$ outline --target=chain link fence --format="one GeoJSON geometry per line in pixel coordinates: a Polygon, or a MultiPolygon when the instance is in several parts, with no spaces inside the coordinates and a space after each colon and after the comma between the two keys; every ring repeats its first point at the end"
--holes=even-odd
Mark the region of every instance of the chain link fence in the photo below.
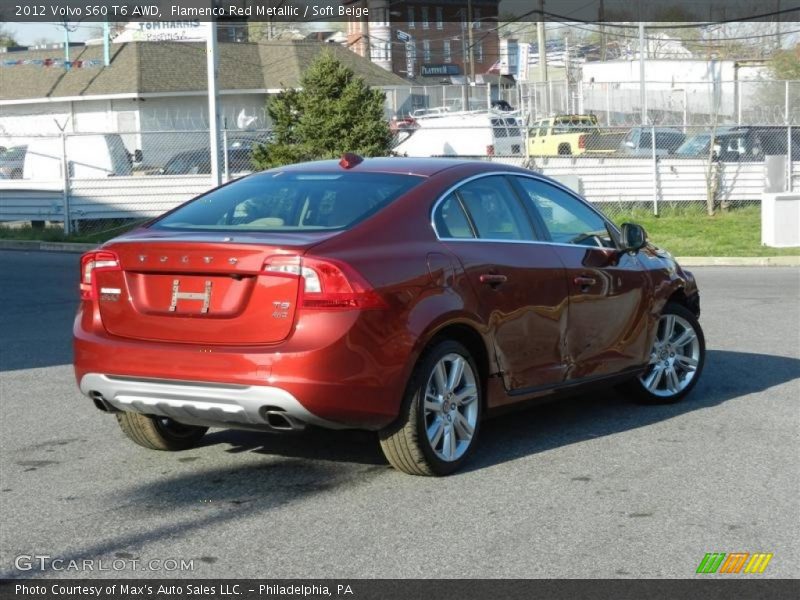
{"type": "MultiPolygon", "coordinates": [[[[681,93],[648,90],[649,113],[654,122],[642,127],[636,119],[638,92],[619,89],[609,96],[609,87],[583,85],[580,90],[565,85],[519,85],[513,88],[474,87],[466,93],[463,86],[423,86],[387,91],[387,119],[395,136],[394,154],[412,156],[459,156],[521,166],[555,178],[580,193],[612,216],[626,214],[638,207],[655,213],[679,206],[739,207],[758,203],[766,186],[776,191],[796,189],[800,158],[800,124],[793,126],[795,97],[800,111],[800,82],[742,82],[717,94],[722,99],[735,92],[734,101],[720,100],[711,105],[686,88],[681,93]],[[594,121],[552,121],[553,114],[583,114],[594,121]],[[586,103],[598,101],[614,109],[593,112],[586,103]],[[669,100],[673,102],[671,111],[656,108],[669,100]],[[546,114],[541,107],[546,95],[549,108],[546,114]],[[462,111],[465,99],[473,111],[462,111]],[[716,105],[719,113],[706,114],[716,105]]],[[[69,232],[89,235],[119,231],[130,224],[151,218],[213,187],[208,129],[203,128],[96,132],[39,135],[34,131],[0,135],[0,208],[0,226],[50,223],[69,232]]],[[[224,181],[253,171],[252,150],[272,140],[269,129],[221,131],[219,161],[224,181]]]]}
{"type": "Polygon", "coordinates": [[[519,82],[515,88],[518,108],[529,121],[557,114],[596,114],[604,126],[634,125],[679,126],[730,124],[800,125],[800,82],[769,80],[705,81],[700,82],[682,81],[645,81],[643,90],[637,81],[598,82],[554,80],[546,82],[519,82]]]}
{"type": "MultiPolygon", "coordinates": [[[[0,224],[6,227],[32,226],[41,229],[48,224],[63,227],[65,233],[89,235],[117,231],[154,217],[213,187],[208,130],[109,133],[65,133],[57,135],[0,136],[0,224]]],[[[270,130],[222,130],[218,155],[222,182],[254,172],[253,152],[260,145],[269,143],[272,137],[270,130]]]]}

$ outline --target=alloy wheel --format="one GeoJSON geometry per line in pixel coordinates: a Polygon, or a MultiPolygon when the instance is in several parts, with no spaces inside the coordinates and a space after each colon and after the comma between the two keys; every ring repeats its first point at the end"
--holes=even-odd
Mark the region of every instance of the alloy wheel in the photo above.
{"type": "Polygon", "coordinates": [[[666,398],[679,394],[690,385],[695,376],[700,360],[701,347],[697,332],[688,320],[676,314],[663,314],[659,321],[657,335],[651,353],[649,368],[640,378],[642,385],[652,394],[659,397],[666,398]]]}
{"type": "Polygon", "coordinates": [[[455,461],[462,457],[471,444],[477,423],[479,409],[478,404],[478,391],[474,372],[466,358],[457,353],[450,353],[441,358],[434,367],[425,388],[424,409],[424,422],[429,446],[440,460],[450,462],[455,461]]]}

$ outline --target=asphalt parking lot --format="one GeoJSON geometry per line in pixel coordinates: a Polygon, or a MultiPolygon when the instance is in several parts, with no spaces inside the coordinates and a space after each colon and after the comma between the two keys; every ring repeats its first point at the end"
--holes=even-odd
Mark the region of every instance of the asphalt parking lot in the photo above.
{"type": "MultiPolygon", "coordinates": [[[[147,451],[125,440],[112,417],[100,413],[78,392],[72,375],[70,337],[77,292],[78,255],[0,251],[0,408],[0,577],[41,576],[40,570],[16,571],[15,556],[37,554],[66,559],[193,560],[193,571],[96,571],[90,576],[275,577],[691,577],[706,552],[770,552],[775,555],[762,577],[798,577],[800,570],[800,270],[788,268],[697,268],[708,349],[705,374],[686,402],[671,407],[638,407],[612,390],[490,420],[483,429],[477,455],[465,471],[445,479],[414,478],[389,469],[370,433],[315,431],[289,437],[227,431],[212,431],[199,449],[172,454],[147,451]]],[[[46,571],[44,575],[79,576],[87,573],[46,571]]]]}

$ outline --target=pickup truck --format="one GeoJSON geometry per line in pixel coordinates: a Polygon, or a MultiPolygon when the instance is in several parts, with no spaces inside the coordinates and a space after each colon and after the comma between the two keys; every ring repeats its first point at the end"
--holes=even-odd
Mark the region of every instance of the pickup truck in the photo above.
{"type": "Polygon", "coordinates": [[[617,150],[625,132],[602,133],[595,115],[558,115],[537,122],[529,129],[529,156],[540,156],[578,155],[586,153],[610,153],[617,150]]]}

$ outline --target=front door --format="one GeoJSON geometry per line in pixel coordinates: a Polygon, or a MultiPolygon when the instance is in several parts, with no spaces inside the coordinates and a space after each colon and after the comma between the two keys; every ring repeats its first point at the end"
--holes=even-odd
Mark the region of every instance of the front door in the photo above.
{"type": "Polygon", "coordinates": [[[566,340],[567,379],[571,380],[611,374],[647,363],[649,356],[649,335],[652,324],[648,314],[652,292],[650,281],[635,255],[619,252],[603,217],[584,202],[562,188],[538,179],[523,177],[514,177],[524,200],[528,201],[550,237],[551,246],[565,268],[566,284],[569,289],[569,304],[566,340]]]}

